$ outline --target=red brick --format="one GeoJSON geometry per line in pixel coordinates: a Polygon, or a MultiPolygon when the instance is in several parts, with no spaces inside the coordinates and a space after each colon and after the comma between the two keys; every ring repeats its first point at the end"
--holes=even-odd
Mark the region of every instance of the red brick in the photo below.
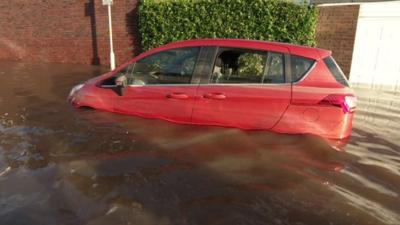
{"type": "MultiPolygon", "coordinates": [[[[71,0],[67,1],[53,0],[42,1],[20,0],[13,0],[11,5],[8,1],[0,1],[0,59],[31,61],[61,62],[70,63],[81,63],[88,64],[92,63],[94,50],[93,46],[93,42],[97,43],[97,50],[99,59],[101,64],[108,64],[109,52],[108,27],[108,21],[107,8],[102,5],[102,0],[71,0]],[[92,21],[96,23],[96,35],[92,37],[92,21]],[[85,10],[89,2],[94,2],[94,7],[91,7],[92,10],[85,10]],[[94,11],[95,17],[91,20],[91,16],[94,11]],[[88,16],[86,12],[90,12],[88,16]]],[[[112,9],[116,59],[117,63],[122,63],[134,55],[139,53],[138,37],[136,27],[128,27],[125,22],[128,18],[134,25],[137,21],[135,14],[131,12],[136,10],[138,0],[119,0],[114,2],[112,9]]]]}
{"type": "Polygon", "coordinates": [[[351,62],[357,25],[359,10],[359,5],[342,5],[340,6],[322,6],[318,7],[319,13],[318,23],[316,32],[317,42],[317,47],[332,50],[333,56],[344,72],[348,77],[350,70],[351,62]]]}

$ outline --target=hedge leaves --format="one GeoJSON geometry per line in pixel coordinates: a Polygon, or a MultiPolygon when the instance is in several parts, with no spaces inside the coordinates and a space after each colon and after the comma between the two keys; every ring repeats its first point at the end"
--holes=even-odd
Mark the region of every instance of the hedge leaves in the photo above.
{"type": "Polygon", "coordinates": [[[143,49],[147,50],[171,42],[181,40],[205,38],[237,38],[276,41],[313,46],[315,45],[315,30],[317,19],[317,9],[313,6],[295,4],[295,3],[278,0],[157,0],[142,0],[139,7],[139,29],[143,49]]]}

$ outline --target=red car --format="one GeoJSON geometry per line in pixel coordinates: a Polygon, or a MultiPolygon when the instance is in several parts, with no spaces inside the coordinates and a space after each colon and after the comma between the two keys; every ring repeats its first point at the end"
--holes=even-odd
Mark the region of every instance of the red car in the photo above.
{"type": "Polygon", "coordinates": [[[308,133],[315,134],[328,138],[339,139],[347,137],[351,134],[353,117],[356,104],[356,99],[343,73],[331,56],[331,52],[326,50],[282,43],[233,39],[210,39],[185,41],[168,44],[141,54],[112,71],[74,87],[69,96],[69,101],[76,107],[87,107],[149,118],[156,118],[178,123],[235,127],[243,129],[270,130],[283,133],[301,134],[308,133]]]}

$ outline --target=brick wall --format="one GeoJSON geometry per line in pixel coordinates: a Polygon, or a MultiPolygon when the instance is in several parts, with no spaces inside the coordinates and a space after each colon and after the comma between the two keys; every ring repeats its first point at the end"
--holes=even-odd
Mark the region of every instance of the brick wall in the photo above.
{"type": "Polygon", "coordinates": [[[332,50],[333,56],[347,77],[349,75],[350,71],[352,56],[355,38],[359,11],[359,5],[341,5],[339,6],[319,6],[319,15],[316,33],[317,39],[317,47],[332,50]]]}
{"type": "MultiPolygon", "coordinates": [[[[107,7],[103,6],[101,0],[15,0],[11,1],[0,1],[0,59],[6,59],[39,62],[54,62],[96,64],[109,64],[109,48],[107,7]]],[[[345,73],[349,75],[359,8],[359,5],[345,5],[341,6],[319,6],[319,22],[317,28],[317,47],[333,50],[333,55],[345,73]]],[[[114,47],[117,65],[123,62],[140,52],[137,26],[137,0],[115,0],[112,7],[113,23],[114,47]]]]}
{"type": "MultiPolygon", "coordinates": [[[[11,1],[0,1],[0,59],[31,61],[75,63],[92,64],[109,64],[109,48],[107,7],[102,5],[102,0],[13,0],[11,1]]],[[[117,63],[121,63],[140,51],[137,47],[137,21],[136,16],[137,0],[116,0],[112,8],[114,47],[117,63]]]]}

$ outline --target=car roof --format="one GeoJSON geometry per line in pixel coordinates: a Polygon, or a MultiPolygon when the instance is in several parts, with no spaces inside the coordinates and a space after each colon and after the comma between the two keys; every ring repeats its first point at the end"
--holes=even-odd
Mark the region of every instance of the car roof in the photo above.
{"type": "Polygon", "coordinates": [[[270,50],[272,46],[276,49],[285,49],[292,54],[317,60],[324,58],[331,55],[331,51],[323,49],[316,48],[286,43],[254,40],[240,39],[195,39],[193,40],[188,40],[175,42],[167,44],[158,48],[159,50],[164,49],[183,47],[198,46],[220,46],[227,47],[248,48],[258,50],[270,50]]]}

